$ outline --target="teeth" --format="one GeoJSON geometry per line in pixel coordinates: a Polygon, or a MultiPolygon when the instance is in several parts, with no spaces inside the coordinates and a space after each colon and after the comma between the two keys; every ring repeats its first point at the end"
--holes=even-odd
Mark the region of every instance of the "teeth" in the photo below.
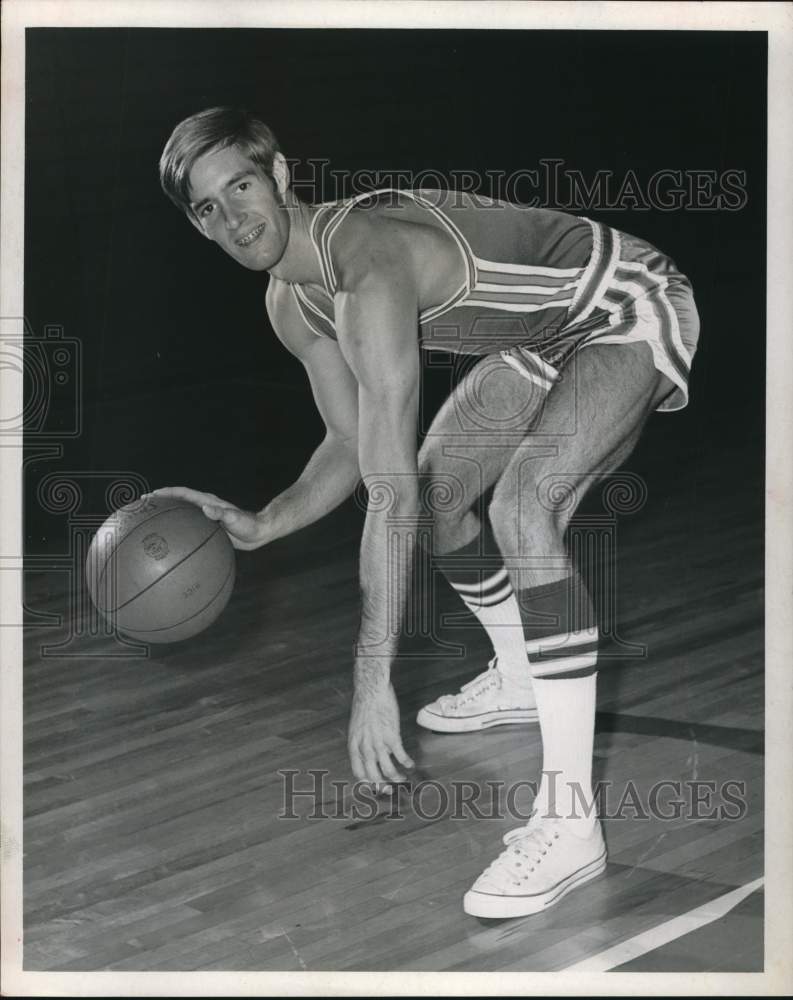
{"type": "Polygon", "coordinates": [[[253,242],[262,230],[265,224],[259,224],[261,225],[255,228],[248,236],[237,242],[241,246],[246,246],[253,242]]]}

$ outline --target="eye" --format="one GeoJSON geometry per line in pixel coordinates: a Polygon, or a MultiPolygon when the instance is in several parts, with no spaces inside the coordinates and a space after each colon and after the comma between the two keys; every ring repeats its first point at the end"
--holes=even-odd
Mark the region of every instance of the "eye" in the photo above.
{"type": "Polygon", "coordinates": [[[199,212],[199,217],[203,219],[204,218],[208,218],[214,208],[211,204],[207,204],[202,207],[199,212]]]}
{"type": "Polygon", "coordinates": [[[242,181],[238,186],[238,190],[241,191],[245,191],[249,186],[250,188],[250,182],[246,181],[242,181]]]}

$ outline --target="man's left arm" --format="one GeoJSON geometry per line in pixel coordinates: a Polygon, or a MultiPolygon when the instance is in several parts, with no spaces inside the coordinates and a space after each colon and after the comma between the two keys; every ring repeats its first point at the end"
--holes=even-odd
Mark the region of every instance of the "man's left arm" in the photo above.
{"type": "Polygon", "coordinates": [[[350,290],[337,293],[335,305],[339,345],[358,382],[359,431],[358,438],[360,472],[369,497],[360,555],[361,617],[354,671],[354,690],[349,737],[350,764],[356,777],[380,785],[405,779],[400,767],[413,766],[401,743],[398,706],[390,679],[391,664],[395,657],[409,589],[418,513],[417,426],[420,368],[417,332],[418,308],[415,285],[409,274],[397,266],[369,270],[350,290]]]}

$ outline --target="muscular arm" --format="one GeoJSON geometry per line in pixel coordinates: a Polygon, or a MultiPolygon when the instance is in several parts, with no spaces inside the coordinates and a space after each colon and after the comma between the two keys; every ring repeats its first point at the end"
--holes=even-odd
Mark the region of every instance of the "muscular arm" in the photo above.
{"type": "Polygon", "coordinates": [[[272,279],[268,294],[268,310],[275,332],[288,349],[304,364],[316,404],[326,426],[325,436],[294,483],[268,503],[257,515],[262,527],[263,544],[298,530],[316,521],[332,510],[352,494],[360,477],[358,462],[358,385],[336,342],[318,337],[307,327],[287,286],[272,279]]]}
{"type": "Polygon", "coordinates": [[[336,297],[336,324],[341,348],[358,382],[358,448],[360,471],[370,495],[360,554],[361,619],[354,675],[355,686],[350,733],[350,757],[355,776],[382,784],[384,780],[402,780],[402,776],[390,759],[392,753],[403,766],[411,765],[399,738],[398,708],[390,683],[390,667],[396,651],[410,580],[418,512],[417,421],[420,370],[416,327],[418,308],[414,282],[394,261],[385,269],[368,260],[366,275],[336,297]]]}
{"type": "Polygon", "coordinates": [[[362,478],[370,497],[362,539],[361,558],[362,615],[358,647],[359,665],[365,673],[357,679],[361,682],[387,681],[389,664],[396,650],[397,636],[405,601],[418,507],[417,452],[417,418],[419,383],[419,361],[416,328],[417,316],[416,301],[408,281],[401,282],[392,275],[367,277],[355,290],[337,295],[336,314],[340,345],[358,382],[358,459],[362,478]]]}

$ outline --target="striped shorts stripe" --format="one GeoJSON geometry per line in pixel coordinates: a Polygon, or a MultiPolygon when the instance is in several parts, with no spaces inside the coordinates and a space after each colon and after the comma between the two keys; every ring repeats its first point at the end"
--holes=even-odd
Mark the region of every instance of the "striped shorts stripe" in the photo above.
{"type": "Polygon", "coordinates": [[[561,369],[579,349],[592,344],[648,343],[654,366],[672,382],[675,390],[658,405],[660,412],[681,409],[688,403],[688,386],[691,364],[698,342],[700,323],[690,283],[677,269],[673,261],[644,241],[588,220],[593,228],[593,252],[570,310],[568,322],[547,345],[527,345],[501,352],[502,359],[526,378],[549,390],[559,378],[561,369]]]}

